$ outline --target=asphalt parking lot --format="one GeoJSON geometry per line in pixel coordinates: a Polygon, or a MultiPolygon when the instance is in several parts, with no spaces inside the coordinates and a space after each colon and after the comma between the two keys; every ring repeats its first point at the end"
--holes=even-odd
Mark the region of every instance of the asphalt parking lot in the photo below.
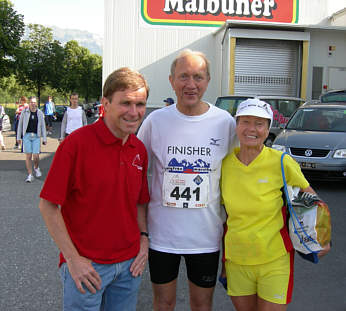
{"type": "MultiPolygon", "coordinates": [[[[24,154],[17,150],[13,150],[14,140],[14,132],[4,132],[7,150],[0,152],[0,268],[0,311],[56,311],[61,310],[61,288],[57,269],[58,255],[58,250],[48,234],[37,207],[39,200],[38,196],[58,144],[57,140],[60,123],[56,122],[54,126],[54,134],[48,138],[48,144],[42,147],[41,161],[40,165],[44,175],[30,184],[25,183],[26,174],[24,162],[24,154]]],[[[293,300],[288,309],[298,311],[346,311],[346,266],[345,262],[346,254],[346,188],[344,183],[335,182],[321,183],[313,183],[313,185],[323,199],[329,204],[333,221],[333,248],[330,254],[317,265],[306,263],[296,255],[295,270],[295,284],[293,300]]],[[[152,310],[152,293],[149,278],[148,268],[146,268],[139,294],[138,310],[143,311],[152,310]]],[[[182,265],[178,283],[178,293],[176,310],[181,311],[190,310],[184,265],[182,265]]],[[[217,284],[215,292],[213,310],[234,310],[221,285],[217,284]]]]}

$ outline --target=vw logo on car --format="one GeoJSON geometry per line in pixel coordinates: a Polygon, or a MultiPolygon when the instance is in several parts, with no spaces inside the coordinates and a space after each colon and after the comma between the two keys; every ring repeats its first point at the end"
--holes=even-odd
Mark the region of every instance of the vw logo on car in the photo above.
{"type": "Polygon", "coordinates": [[[306,151],[305,149],[305,155],[306,157],[310,157],[312,154],[312,150],[311,149],[307,149],[306,151]]]}

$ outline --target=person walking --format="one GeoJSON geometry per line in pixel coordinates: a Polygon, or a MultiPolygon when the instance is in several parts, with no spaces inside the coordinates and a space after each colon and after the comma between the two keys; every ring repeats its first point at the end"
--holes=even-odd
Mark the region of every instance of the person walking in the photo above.
{"type": "Polygon", "coordinates": [[[1,150],[5,150],[4,137],[3,139],[2,131],[3,119],[5,115],[5,110],[3,106],[1,104],[0,106],[0,146],[1,150]]]}
{"type": "Polygon", "coordinates": [[[51,96],[48,96],[48,100],[47,101],[44,105],[44,111],[46,126],[47,134],[50,135],[52,134],[52,123],[54,119],[55,107],[55,105],[53,101],[51,96]]]}
{"type": "Polygon", "coordinates": [[[40,152],[41,138],[42,138],[44,146],[47,142],[46,131],[43,113],[37,109],[37,104],[36,97],[32,96],[33,97],[29,97],[29,107],[24,109],[21,113],[18,125],[17,136],[17,141],[19,145],[23,139],[23,149],[26,156],[25,162],[28,175],[25,181],[29,183],[34,180],[32,165],[32,161],[34,162],[34,166],[35,176],[38,178],[42,176],[41,171],[39,167],[39,156],[40,152]]]}
{"type": "Polygon", "coordinates": [[[172,63],[169,80],[177,98],[177,104],[164,107],[149,114],[139,129],[138,138],[142,140],[147,149],[152,169],[151,188],[151,198],[148,210],[148,227],[150,238],[149,263],[150,273],[154,296],[154,310],[174,310],[176,302],[177,279],[181,257],[185,259],[189,283],[190,303],[191,310],[212,310],[212,299],[216,282],[224,220],[221,209],[219,183],[222,159],[226,156],[233,142],[235,122],[230,114],[202,100],[210,79],[209,61],[203,53],[184,49],[172,63]]]}
{"type": "Polygon", "coordinates": [[[20,101],[18,107],[15,112],[14,122],[15,138],[15,144],[14,149],[18,149],[19,145],[18,147],[17,133],[18,125],[21,113],[24,109],[29,107],[28,103],[27,102],[27,97],[23,96],[21,96],[20,101]]]}
{"type": "Polygon", "coordinates": [[[70,96],[70,107],[68,107],[64,114],[63,119],[61,125],[61,131],[59,141],[61,141],[70,134],[77,129],[85,125],[87,125],[87,119],[84,110],[78,104],[78,94],[73,92],[70,96]]]}
{"type": "Polygon", "coordinates": [[[137,72],[126,68],[120,68],[109,75],[104,84],[102,103],[106,114],[96,122],[73,131],[58,147],[41,193],[39,207],[49,232],[61,252],[59,265],[63,287],[63,309],[71,311],[109,311],[113,310],[136,311],[137,295],[141,279],[148,257],[148,237],[146,221],[147,205],[149,198],[147,179],[147,153],[143,144],[134,135],[144,116],[149,89],[143,76],[137,72]],[[94,165],[96,159],[102,159],[102,166],[94,165]]]}

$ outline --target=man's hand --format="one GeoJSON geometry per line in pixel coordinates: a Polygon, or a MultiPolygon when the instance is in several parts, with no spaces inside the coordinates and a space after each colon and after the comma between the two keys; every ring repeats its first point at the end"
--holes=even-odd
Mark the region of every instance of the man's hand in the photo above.
{"type": "Polygon", "coordinates": [[[84,257],[80,256],[74,259],[67,260],[67,265],[72,278],[74,281],[78,290],[83,294],[86,292],[82,285],[84,285],[91,293],[95,294],[97,290],[101,290],[101,279],[99,275],[95,270],[92,265],[90,260],[84,257]]]}
{"type": "Polygon", "coordinates": [[[136,276],[142,275],[143,272],[148,259],[148,255],[149,241],[148,237],[144,236],[141,236],[140,243],[140,250],[130,268],[130,272],[131,272],[133,277],[138,277],[136,276]]]}

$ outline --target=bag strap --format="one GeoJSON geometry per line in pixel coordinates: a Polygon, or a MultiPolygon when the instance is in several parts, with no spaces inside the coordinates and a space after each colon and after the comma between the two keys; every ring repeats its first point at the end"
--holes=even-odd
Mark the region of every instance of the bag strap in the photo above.
{"type": "Polygon", "coordinates": [[[281,167],[283,183],[284,187],[283,186],[286,199],[288,210],[291,218],[292,218],[296,221],[292,221],[294,232],[297,236],[299,240],[307,250],[311,253],[315,253],[316,254],[320,252],[318,251],[314,251],[310,249],[308,245],[304,241],[305,239],[301,237],[298,233],[295,223],[295,222],[298,223],[301,230],[304,234],[306,238],[316,244],[320,244],[315,240],[308,234],[307,233],[300,222],[293,208],[288,194],[287,185],[284,168],[283,161],[284,158],[287,153],[288,152],[284,152],[281,156],[281,167]]]}

